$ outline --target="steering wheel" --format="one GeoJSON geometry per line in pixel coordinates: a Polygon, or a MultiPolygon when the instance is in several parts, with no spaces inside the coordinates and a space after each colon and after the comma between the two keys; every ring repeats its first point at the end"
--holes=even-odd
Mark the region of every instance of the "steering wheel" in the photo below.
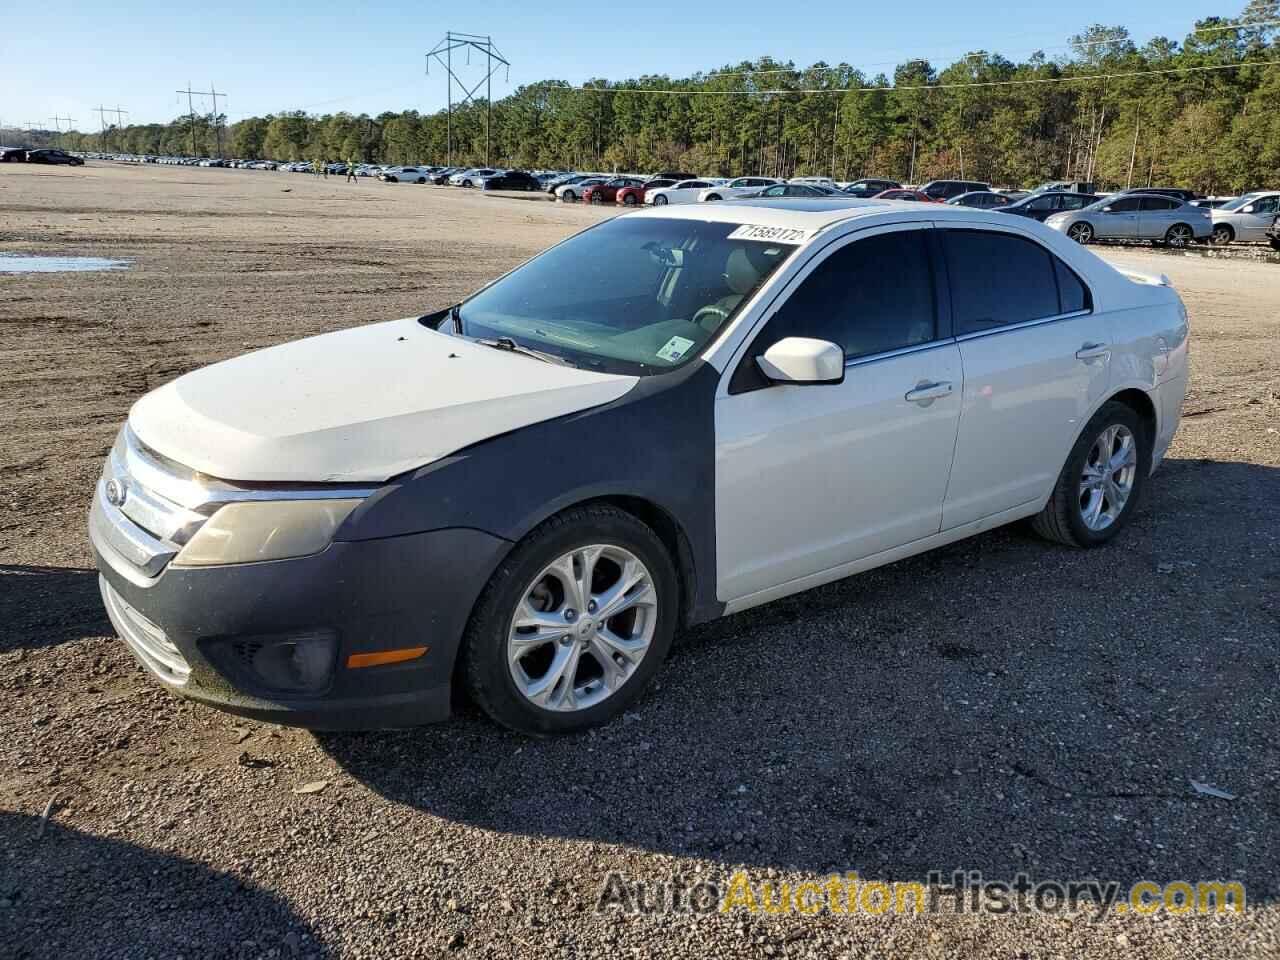
{"type": "Polygon", "coordinates": [[[728,311],[718,305],[712,304],[700,308],[693,316],[690,322],[697,325],[702,325],[701,321],[704,315],[716,318],[716,322],[714,326],[708,329],[715,330],[722,323],[728,319],[728,311]]]}

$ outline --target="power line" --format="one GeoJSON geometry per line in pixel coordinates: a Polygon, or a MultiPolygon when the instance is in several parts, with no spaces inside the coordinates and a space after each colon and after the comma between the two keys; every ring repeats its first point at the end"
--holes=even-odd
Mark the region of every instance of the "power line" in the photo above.
{"type": "Polygon", "coordinates": [[[743,96],[843,94],[850,93],[888,93],[965,88],[976,88],[1097,81],[1134,77],[1178,74],[1268,66],[1280,64],[1278,59],[1237,63],[1084,75],[1003,80],[904,85],[818,88],[786,88],[751,90],[665,89],[618,87],[570,86],[549,88],[571,92],[622,94],[686,96],[743,96]]]}
{"type": "MultiPolygon", "coordinates": [[[[738,76],[756,76],[785,73],[804,72],[808,73],[835,72],[854,68],[849,65],[828,67],[809,67],[802,70],[794,68],[772,68],[764,70],[715,71],[701,75],[707,80],[738,76]]],[[[990,56],[989,52],[954,53],[938,54],[933,57],[918,57],[867,63],[862,63],[862,67],[889,66],[927,62],[932,59],[945,60],[953,58],[958,61],[990,56]]],[[[1031,53],[1047,50],[1064,50],[1103,45],[1132,42],[1132,37],[1121,37],[1037,47],[1031,53]]],[[[1276,26],[1280,26],[1280,19],[1269,20],[1193,29],[1187,35],[1276,26]]]]}

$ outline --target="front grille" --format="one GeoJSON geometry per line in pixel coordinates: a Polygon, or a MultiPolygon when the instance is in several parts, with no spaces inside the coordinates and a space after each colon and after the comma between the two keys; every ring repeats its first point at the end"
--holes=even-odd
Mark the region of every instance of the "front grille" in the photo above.
{"type": "Polygon", "coordinates": [[[109,617],[119,633],[139,659],[154,673],[167,683],[177,686],[186,684],[190,672],[190,666],[176,646],[169,640],[163,630],[126,602],[111,586],[104,577],[99,577],[100,588],[109,617]]]}

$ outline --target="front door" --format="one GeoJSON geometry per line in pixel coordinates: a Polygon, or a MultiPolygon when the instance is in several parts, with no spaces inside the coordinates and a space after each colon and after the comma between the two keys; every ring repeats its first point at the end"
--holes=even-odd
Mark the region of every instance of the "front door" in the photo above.
{"type": "Polygon", "coordinates": [[[1136,238],[1138,234],[1139,211],[1140,201],[1139,197],[1122,197],[1103,207],[1099,216],[1095,218],[1098,236],[1109,238],[1136,238]]]}
{"type": "Polygon", "coordinates": [[[957,429],[962,382],[959,351],[939,317],[926,229],[921,225],[904,225],[833,242],[791,282],[784,301],[729,370],[716,406],[717,593],[722,601],[736,600],[938,532],[957,429]],[[846,352],[846,377],[840,384],[798,385],[770,383],[759,372],[754,359],[779,339],[800,335],[838,343],[846,352]]]}

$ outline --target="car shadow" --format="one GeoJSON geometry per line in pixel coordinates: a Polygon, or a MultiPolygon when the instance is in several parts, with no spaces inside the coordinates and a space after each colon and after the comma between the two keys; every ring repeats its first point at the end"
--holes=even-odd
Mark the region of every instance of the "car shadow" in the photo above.
{"type": "Polygon", "coordinates": [[[92,569],[0,564],[0,654],[19,649],[36,649],[50,647],[87,637],[111,635],[114,631],[106,615],[98,587],[98,572],[92,569]]]}
{"type": "Polygon", "coordinates": [[[320,736],[320,743],[346,770],[390,799],[460,823],[506,833],[584,839],[721,862],[921,880],[930,871],[979,870],[988,878],[1074,879],[1243,880],[1256,898],[1279,897],[1280,846],[1263,839],[1280,834],[1272,772],[1280,766],[1276,589],[1280,558],[1256,533],[1280,527],[1280,469],[1246,464],[1181,460],[1165,464],[1128,530],[1102,550],[1080,551],[1046,544],[1018,527],[1006,528],[684,632],[654,687],[633,710],[601,729],[568,739],[534,740],[503,731],[470,711],[446,725],[406,731],[320,736]],[[1233,800],[1199,793],[1191,781],[1216,787],[1233,800]]]}
{"type": "Polygon", "coordinates": [[[89,834],[50,821],[42,826],[40,817],[0,811],[0,857],[6,865],[0,873],[0,954],[19,960],[54,957],[230,957],[234,956],[327,957],[334,953],[281,896],[245,879],[172,854],[89,834]]]}

